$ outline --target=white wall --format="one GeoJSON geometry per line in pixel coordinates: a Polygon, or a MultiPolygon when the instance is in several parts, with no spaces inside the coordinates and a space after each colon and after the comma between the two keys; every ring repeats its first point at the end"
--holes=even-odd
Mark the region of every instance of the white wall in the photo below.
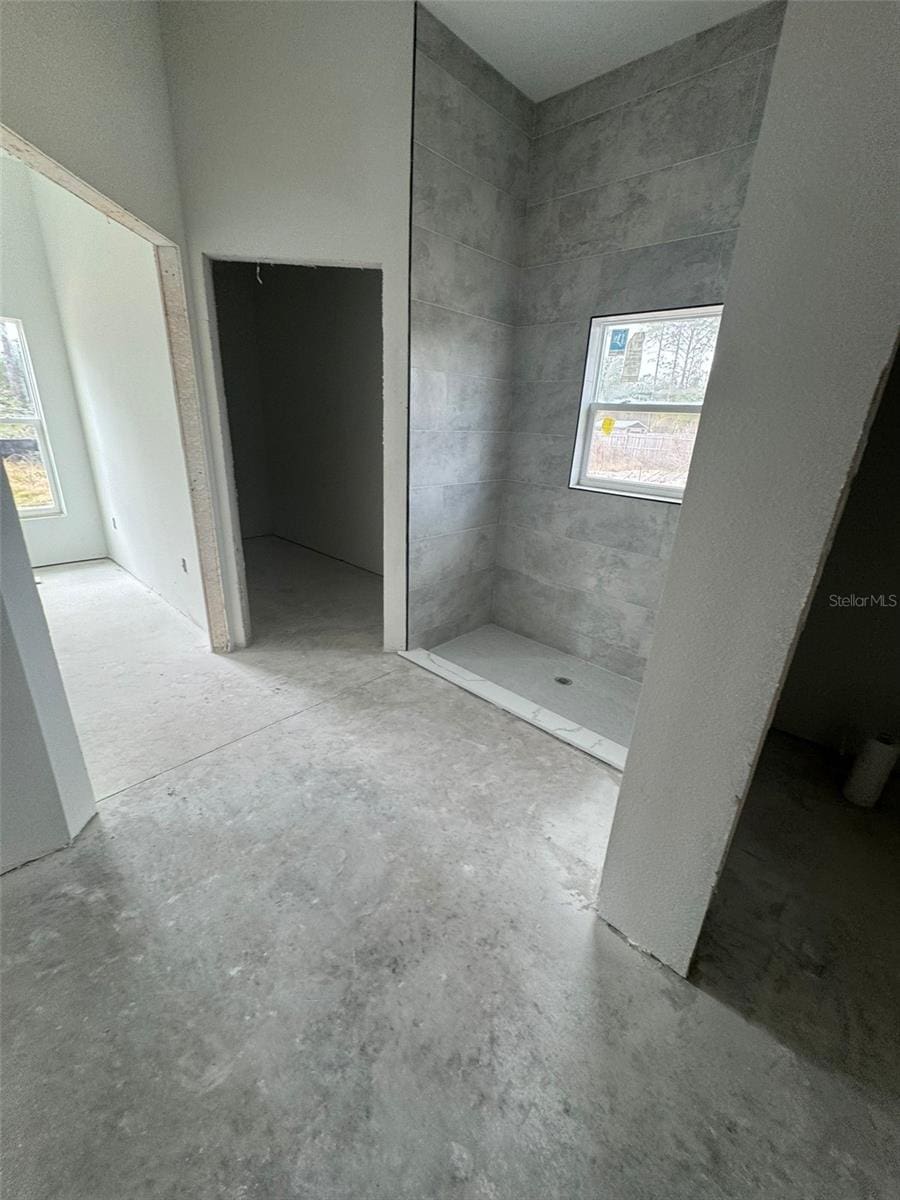
{"type": "MultiPolygon", "coordinates": [[[[203,256],[257,258],[262,260],[381,267],[384,274],[384,360],[385,630],[388,647],[399,648],[405,640],[405,589],[408,244],[413,7],[411,3],[184,3],[163,5],[162,20],[183,199],[201,328],[208,326],[211,300],[202,281],[203,256]]],[[[214,378],[212,337],[202,349],[208,378],[214,378]]]]}
{"type": "Polygon", "coordinates": [[[1,220],[0,231],[0,310],[3,316],[19,318],[23,325],[58,475],[65,511],[56,515],[24,518],[23,529],[32,566],[104,557],[107,549],[91,468],[32,189],[29,168],[17,160],[0,153],[1,220]]]}
{"type": "Polygon", "coordinates": [[[3,0],[2,15],[0,106],[3,122],[47,154],[163,234],[179,242],[182,228],[167,88],[162,59],[158,5],[140,0],[70,0],[3,0]]]}
{"type": "Polygon", "coordinates": [[[206,628],[205,604],[154,247],[50,181],[35,175],[33,187],[104,520],[110,557],[200,626],[206,628]]]}
{"type": "Polygon", "coordinates": [[[876,3],[789,4],[775,64],[701,425],[600,888],[599,913],[629,938],[681,973],[686,974],[709,901],[863,440],[878,383],[893,350],[897,314],[896,257],[900,236],[891,197],[896,191],[896,58],[890,6],[876,3]]]}
{"type": "Polygon", "coordinates": [[[0,870],[7,870],[67,844],[95,814],[93,795],[30,566],[21,528],[4,471],[0,471],[0,663],[2,670],[0,700],[0,870]]]}

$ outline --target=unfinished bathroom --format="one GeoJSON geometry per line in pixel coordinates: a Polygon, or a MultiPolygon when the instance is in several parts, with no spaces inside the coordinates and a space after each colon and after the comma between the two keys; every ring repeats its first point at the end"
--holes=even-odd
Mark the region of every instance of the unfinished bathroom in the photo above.
{"type": "MultiPolygon", "coordinates": [[[[624,764],[694,444],[784,7],[773,2],[535,104],[420,4],[417,13],[412,207],[408,658],[620,769],[624,764]]],[[[449,14],[462,23],[461,6],[448,5],[449,14]]]]}

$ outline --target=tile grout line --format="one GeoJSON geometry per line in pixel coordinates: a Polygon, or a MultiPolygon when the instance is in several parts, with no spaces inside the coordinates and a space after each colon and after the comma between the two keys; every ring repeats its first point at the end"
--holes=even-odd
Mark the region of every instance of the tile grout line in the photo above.
{"type": "Polygon", "coordinates": [[[393,669],[382,673],[360,684],[358,683],[343,689],[333,695],[294,711],[209,749],[125,786],[96,800],[97,806],[123,794],[133,788],[162,777],[172,771],[177,770],[259,733],[335,700],[351,691],[362,689],[397,672],[393,669]]]}
{"type": "Polygon", "coordinates": [[[522,271],[530,271],[568,264],[577,264],[614,255],[633,253],[637,251],[651,249],[699,239],[721,237],[726,234],[735,232],[740,226],[734,226],[696,234],[692,234],[657,242],[651,242],[629,247],[597,252],[577,257],[552,260],[531,264],[521,267],[522,271]]]}
{"type": "Polygon", "coordinates": [[[486,185],[495,191],[513,201],[524,209],[527,203],[527,198],[518,196],[490,180],[487,179],[459,163],[454,159],[425,142],[414,138],[413,146],[423,149],[437,158],[472,178],[486,185]]]}
{"type": "Polygon", "coordinates": [[[411,227],[440,238],[478,254],[492,261],[514,269],[520,269],[521,264],[497,256],[443,232],[424,225],[414,220],[411,227]]]}
{"type": "MultiPolygon", "coordinates": [[[[558,126],[531,135],[532,142],[564,131],[595,118],[646,98],[663,92],[754,56],[763,54],[778,46],[778,41],[776,41],[704,69],[693,74],[679,78],[660,87],[654,88],[592,112],[558,126]]],[[[578,85],[573,91],[586,85],[578,85]]],[[[601,74],[595,79],[603,78],[601,74]]],[[[589,79],[586,83],[595,82],[589,79]]],[[[612,70],[605,74],[613,74],[612,70]]],[[[543,100],[539,104],[548,102],[543,100]]],[[[555,99],[549,96],[548,100],[555,99]]],[[[639,63],[639,59],[633,61],[639,63]]]]}
{"type": "MultiPolygon", "coordinates": [[[[518,133],[531,141],[534,134],[518,124],[490,102],[486,100],[471,87],[460,79],[447,67],[428,53],[420,43],[416,43],[415,49],[419,53],[456,84],[467,92],[480,103],[487,107],[518,133]]],[[[509,86],[515,88],[513,84],[498,72],[497,73],[500,79],[509,86]]],[[[530,101],[532,108],[532,125],[536,114],[536,102],[530,101]]]]}
{"type": "MultiPolygon", "coordinates": [[[[564,193],[555,194],[526,202],[526,221],[531,212],[557,202],[574,196],[583,195],[591,191],[598,191],[604,188],[652,176],[710,158],[733,152],[751,145],[755,146],[759,138],[749,138],[732,146],[726,146],[706,153],[675,161],[653,169],[619,177],[615,177],[564,193]]],[[[757,84],[757,92],[754,98],[754,107],[758,96],[759,78],[757,84]]]]}
{"type": "MultiPolygon", "coordinates": [[[[431,301],[414,295],[410,297],[414,302],[422,304],[445,311],[468,317],[472,319],[484,321],[507,329],[514,330],[519,327],[513,323],[501,321],[495,318],[487,317],[474,313],[470,313],[431,301]]],[[[492,378],[503,379],[507,377],[487,377],[492,378]]]]}

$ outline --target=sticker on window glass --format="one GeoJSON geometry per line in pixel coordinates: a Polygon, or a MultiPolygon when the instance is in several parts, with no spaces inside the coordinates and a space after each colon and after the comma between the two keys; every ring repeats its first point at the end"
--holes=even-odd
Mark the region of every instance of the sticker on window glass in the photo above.
{"type": "Polygon", "coordinates": [[[624,353],[626,349],[628,338],[628,328],[615,328],[611,330],[610,336],[609,353],[624,353]]]}

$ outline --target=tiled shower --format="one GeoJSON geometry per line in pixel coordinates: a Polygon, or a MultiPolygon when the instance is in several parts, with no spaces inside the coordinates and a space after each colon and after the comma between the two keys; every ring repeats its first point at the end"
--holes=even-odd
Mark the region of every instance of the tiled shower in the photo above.
{"type": "Polygon", "coordinates": [[[571,489],[569,477],[591,317],[722,303],[784,8],[778,1],[764,5],[535,105],[419,4],[414,105],[410,455],[409,647],[424,664],[619,766],[624,759],[679,513],[679,504],[571,489]]]}

